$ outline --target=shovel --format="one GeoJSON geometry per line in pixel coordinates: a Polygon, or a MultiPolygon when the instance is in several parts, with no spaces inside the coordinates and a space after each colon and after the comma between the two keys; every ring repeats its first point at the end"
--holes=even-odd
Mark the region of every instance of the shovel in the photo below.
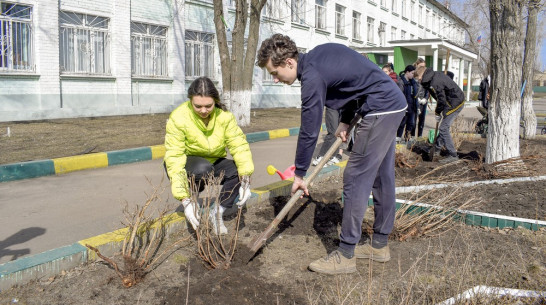
{"type": "Polygon", "coordinates": [[[434,135],[434,140],[432,144],[432,147],[429,152],[428,159],[432,162],[433,160],[436,147],[437,140],[438,136],[438,132],[439,124],[441,122],[436,122],[436,125],[434,135]]]}
{"type": "MultiPolygon", "coordinates": [[[[268,238],[272,236],[279,224],[297,201],[303,194],[303,190],[299,189],[290,199],[288,202],[278,214],[268,227],[260,234],[253,238],[249,246],[250,253],[246,253],[249,262],[254,257],[256,253],[265,243],[268,238]]],[[[305,180],[306,185],[310,185],[315,178],[325,165],[339,148],[342,143],[342,139],[338,137],[312,172],[305,180]]],[[[360,115],[356,115],[352,120],[349,126],[347,133],[348,136],[356,124],[357,124],[361,117],[360,115]]]]}

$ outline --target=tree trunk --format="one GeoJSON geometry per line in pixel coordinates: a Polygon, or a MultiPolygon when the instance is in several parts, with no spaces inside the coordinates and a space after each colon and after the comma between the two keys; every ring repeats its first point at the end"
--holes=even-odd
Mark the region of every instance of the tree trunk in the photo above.
{"type": "Polygon", "coordinates": [[[230,111],[234,114],[237,121],[240,126],[248,126],[250,123],[250,115],[253,71],[259,37],[261,11],[267,0],[245,0],[236,0],[236,10],[235,23],[232,30],[231,54],[230,55],[224,22],[222,19],[223,13],[223,0],[214,0],[214,20],[216,29],[221,61],[223,98],[224,102],[230,111]],[[248,23],[248,33],[245,37],[245,32],[248,23]]]}
{"type": "Polygon", "coordinates": [[[492,94],[489,111],[489,121],[486,154],[486,163],[492,163],[512,158],[519,157],[519,124],[521,109],[520,98],[522,62],[522,41],[521,37],[522,21],[522,11],[523,1],[517,0],[490,0],[491,33],[491,64],[492,68],[491,87],[492,94]]]}
{"type": "Polygon", "coordinates": [[[536,49],[537,41],[536,37],[537,29],[537,17],[540,5],[540,0],[529,0],[528,5],[528,16],[525,40],[525,48],[523,64],[522,79],[525,84],[521,109],[522,113],[523,127],[523,137],[527,139],[535,138],[537,124],[536,115],[533,109],[533,84],[534,68],[536,57],[536,49]]]}

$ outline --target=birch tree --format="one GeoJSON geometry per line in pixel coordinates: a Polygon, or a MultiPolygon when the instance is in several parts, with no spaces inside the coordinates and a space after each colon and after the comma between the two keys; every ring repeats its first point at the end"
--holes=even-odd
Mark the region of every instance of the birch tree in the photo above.
{"type": "Polygon", "coordinates": [[[491,55],[492,79],[491,88],[492,92],[489,113],[489,128],[486,151],[486,163],[491,163],[521,156],[520,155],[519,146],[519,124],[521,111],[520,100],[522,61],[522,9],[524,5],[523,0],[490,0],[491,36],[491,55]]]}
{"type": "Polygon", "coordinates": [[[259,39],[260,19],[262,9],[267,0],[235,0],[235,11],[236,9],[235,21],[232,29],[230,29],[232,38],[230,51],[226,34],[226,17],[224,13],[224,0],[214,0],[214,21],[220,56],[223,96],[224,102],[229,110],[234,114],[237,121],[240,126],[248,126],[250,123],[250,114],[252,90],[252,79],[257,47],[259,39]]]}
{"type": "Polygon", "coordinates": [[[536,56],[537,42],[537,27],[538,15],[541,5],[541,0],[529,0],[528,5],[528,13],[527,24],[524,47],[525,45],[522,75],[522,80],[525,85],[521,108],[523,124],[523,137],[527,139],[535,138],[537,123],[536,115],[533,109],[533,81],[536,56]]]}

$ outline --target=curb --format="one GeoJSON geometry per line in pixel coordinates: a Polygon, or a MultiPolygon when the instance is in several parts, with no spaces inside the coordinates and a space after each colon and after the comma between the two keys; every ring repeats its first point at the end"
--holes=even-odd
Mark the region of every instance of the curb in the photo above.
{"type": "MultiPolygon", "coordinates": [[[[76,171],[100,168],[155,159],[163,158],[165,153],[165,149],[164,145],[157,145],[143,147],[73,156],[16,163],[0,165],[0,183],[5,182],[33,178],[51,175],[63,174],[76,171]]],[[[299,134],[300,127],[280,129],[245,134],[249,144],[251,143],[292,136],[299,134]]],[[[325,130],[326,126],[322,123],[321,130],[325,130]]]]}

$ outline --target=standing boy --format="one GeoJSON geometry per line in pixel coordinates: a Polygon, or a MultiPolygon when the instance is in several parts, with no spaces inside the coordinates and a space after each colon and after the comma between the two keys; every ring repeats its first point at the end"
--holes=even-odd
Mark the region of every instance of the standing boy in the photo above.
{"type": "Polygon", "coordinates": [[[295,43],[286,35],[276,34],[262,42],[258,54],[258,66],[266,68],[276,82],[280,82],[290,85],[297,79],[301,82],[301,125],[297,146],[295,162],[296,167],[292,193],[300,189],[308,196],[309,192],[303,179],[309,167],[320,130],[324,106],[340,110],[341,119],[335,135],[346,141],[349,123],[356,114],[360,114],[362,119],[356,127],[353,147],[344,174],[344,204],[339,247],[326,257],[313,262],[308,266],[313,271],[330,274],[356,272],[356,258],[365,258],[385,262],[391,259],[387,241],[394,225],[395,205],[394,164],[396,131],[406,108],[405,98],[391,78],[364,56],[343,45],[330,43],[317,46],[306,54],[298,54],[295,43]],[[368,198],[373,188],[375,211],[374,232],[371,243],[359,245],[362,232],[361,226],[367,206],[368,198]]]}

